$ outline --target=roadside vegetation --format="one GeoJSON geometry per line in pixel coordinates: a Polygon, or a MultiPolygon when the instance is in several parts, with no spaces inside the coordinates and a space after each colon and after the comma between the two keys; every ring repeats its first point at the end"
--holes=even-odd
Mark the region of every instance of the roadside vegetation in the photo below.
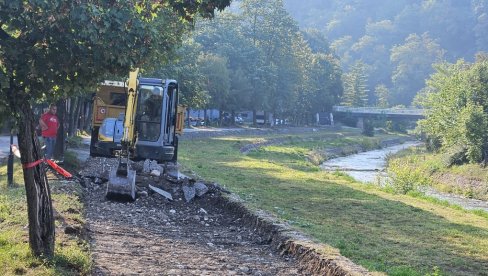
{"type": "MultiPolygon", "coordinates": [[[[6,275],[89,275],[91,267],[91,258],[88,250],[88,246],[83,237],[83,226],[84,222],[83,213],[83,207],[81,199],[82,192],[80,186],[72,182],[49,180],[55,213],[56,239],[54,257],[49,261],[33,256],[29,246],[27,207],[22,168],[17,159],[14,166],[14,187],[7,187],[7,169],[6,162],[2,162],[0,166],[0,270],[6,275]]],[[[74,156],[67,154],[65,161],[70,163],[74,156]]]]}
{"type": "Polygon", "coordinates": [[[420,196],[415,197],[387,192],[377,186],[360,184],[340,173],[328,173],[320,169],[309,157],[311,153],[366,141],[372,144],[380,137],[370,137],[347,135],[347,139],[331,138],[331,132],[321,132],[295,135],[281,143],[264,145],[244,154],[239,151],[245,145],[269,139],[246,136],[224,137],[187,141],[182,141],[179,154],[180,161],[186,168],[204,179],[216,182],[240,196],[249,207],[267,211],[317,240],[339,249],[341,254],[372,271],[386,272],[390,275],[479,275],[484,273],[488,264],[488,220],[484,217],[420,196]]]}

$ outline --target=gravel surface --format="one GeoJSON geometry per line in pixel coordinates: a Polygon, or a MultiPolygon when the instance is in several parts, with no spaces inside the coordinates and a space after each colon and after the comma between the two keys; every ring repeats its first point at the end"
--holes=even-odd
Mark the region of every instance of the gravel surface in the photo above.
{"type": "Polygon", "coordinates": [[[270,242],[259,234],[257,230],[246,226],[239,215],[230,211],[220,204],[222,191],[219,186],[211,183],[203,183],[209,188],[206,193],[187,202],[182,187],[193,186],[197,183],[191,179],[182,181],[171,177],[169,168],[165,168],[166,173],[158,177],[142,173],[142,163],[134,164],[139,171],[137,181],[138,197],[135,202],[117,202],[105,200],[105,195],[107,170],[115,165],[114,159],[89,158],[81,174],[85,178],[86,196],[87,231],[94,258],[94,268],[93,275],[133,275],[137,274],[148,275],[306,275],[296,260],[289,256],[282,256],[272,247],[270,242]],[[150,184],[171,193],[174,200],[170,200],[147,188],[150,184]]]}

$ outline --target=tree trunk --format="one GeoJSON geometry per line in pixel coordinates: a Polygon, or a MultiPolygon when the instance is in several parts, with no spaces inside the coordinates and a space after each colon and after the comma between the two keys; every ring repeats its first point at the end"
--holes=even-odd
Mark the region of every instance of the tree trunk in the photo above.
{"type": "Polygon", "coordinates": [[[66,116],[66,100],[59,100],[56,105],[57,105],[57,115],[59,122],[59,126],[57,134],[56,142],[54,152],[54,157],[59,160],[64,160],[64,152],[65,146],[66,132],[65,128],[66,116]]]}
{"type": "MultiPolygon", "coordinates": [[[[50,190],[45,171],[45,164],[41,163],[31,168],[24,168],[23,171],[28,209],[29,233],[29,241],[32,252],[35,256],[51,258],[54,254],[55,228],[50,190]]],[[[19,131],[18,134],[18,140],[22,164],[29,164],[42,158],[39,145],[35,131],[34,115],[28,101],[23,101],[19,103],[17,113],[21,116],[18,120],[19,131]]]]}
{"type": "Polygon", "coordinates": [[[190,113],[190,109],[189,106],[186,110],[187,114],[186,116],[188,127],[191,127],[190,113]]]}
{"type": "Polygon", "coordinates": [[[87,104],[86,99],[82,98],[81,99],[81,106],[80,113],[79,130],[81,131],[85,130],[86,126],[86,122],[87,104]]]}
{"type": "Polygon", "coordinates": [[[92,126],[91,123],[91,119],[93,108],[93,104],[90,100],[87,105],[88,105],[86,114],[85,115],[85,131],[86,131],[90,130],[92,126]]]}
{"type": "Polygon", "coordinates": [[[77,134],[79,129],[80,129],[80,115],[82,104],[82,98],[80,97],[76,97],[77,101],[76,102],[76,108],[74,114],[74,131],[72,135],[73,136],[77,134]]]}
{"type": "Polygon", "coordinates": [[[210,125],[209,124],[208,116],[207,111],[208,110],[204,109],[204,121],[206,126],[210,125]]]}
{"type": "Polygon", "coordinates": [[[68,134],[69,136],[73,136],[75,131],[76,124],[75,121],[76,123],[75,117],[76,119],[76,113],[78,98],[76,97],[72,97],[70,100],[69,111],[66,117],[68,120],[68,134]]]}

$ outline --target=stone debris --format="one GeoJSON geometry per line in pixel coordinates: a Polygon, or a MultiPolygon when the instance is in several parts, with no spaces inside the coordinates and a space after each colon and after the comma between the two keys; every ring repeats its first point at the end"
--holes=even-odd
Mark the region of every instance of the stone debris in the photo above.
{"type": "Polygon", "coordinates": [[[196,192],[195,187],[193,186],[186,185],[182,186],[183,193],[186,201],[186,202],[190,202],[191,201],[195,198],[196,192]]]}
{"type": "Polygon", "coordinates": [[[164,173],[164,168],[160,165],[154,160],[146,159],[143,164],[143,167],[142,172],[145,173],[151,173],[155,170],[160,172],[160,174],[164,173]]]}
{"type": "MultiPolygon", "coordinates": [[[[145,159],[147,160],[136,162],[131,161],[130,165],[132,169],[136,170],[136,189],[137,187],[136,197],[151,197],[157,194],[170,201],[177,200],[183,200],[188,203],[192,201],[196,198],[201,198],[208,194],[212,194],[220,191],[221,187],[199,181],[185,175],[179,173],[177,165],[171,163],[165,164],[159,164],[153,160],[145,159]]],[[[109,172],[116,168],[118,164],[117,158],[89,157],[85,163],[85,167],[79,173],[85,187],[94,185],[93,189],[100,189],[99,193],[103,193],[103,187],[109,179],[109,172]]]]}
{"type": "Polygon", "coordinates": [[[196,182],[194,185],[195,190],[196,194],[197,197],[201,197],[209,191],[208,187],[203,183],[201,182],[196,182]]]}
{"type": "Polygon", "coordinates": [[[154,176],[159,177],[161,174],[162,173],[158,170],[152,170],[150,174],[154,176]]]}
{"type": "Polygon", "coordinates": [[[173,199],[172,195],[170,193],[158,188],[153,186],[149,184],[148,187],[152,190],[168,199],[172,201],[173,199]]]}
{"type": "Polygon", "coordinates": [[[198,212],[200,213],[207,214],[209,213],[205,210],[206,209],[200,208],[198,212]]]}

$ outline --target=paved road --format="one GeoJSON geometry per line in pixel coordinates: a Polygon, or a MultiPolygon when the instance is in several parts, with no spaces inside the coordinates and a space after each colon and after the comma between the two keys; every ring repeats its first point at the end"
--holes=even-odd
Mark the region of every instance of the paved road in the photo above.
{"type": "MultiPolygon", "coordinates": [[[[231,131],[238,131],[245,130],[242,128],[185,128],[184,131],[186,133],[194,133],[199,132],[210,133],[214,132],[231,131]]],[[[0,136],[0,159],[2,159],[8,157],[10,148],[10,136],[8,136],[2,135],[4,136],[0,136]]],[[[82,141],[84,145],[90,145],[90,138],[88,137],[84,137],[82,141]]],[[[14,144],[18,145],[17,138],[16,134],[14,137],[14,144]]],[[[73,149],[73,151],[78,152],[82,151],[83,150],[79,150],[73,149]]]]}
{"type": "MultiPolygon", "coordinates": [[[[10,136],[0,136],[0,159],[7,157],[8,157],[10,149],[10,136]]],[[[14,144],[17,144],[17,138],[18,137],[14,136],[14,144]]]]}

